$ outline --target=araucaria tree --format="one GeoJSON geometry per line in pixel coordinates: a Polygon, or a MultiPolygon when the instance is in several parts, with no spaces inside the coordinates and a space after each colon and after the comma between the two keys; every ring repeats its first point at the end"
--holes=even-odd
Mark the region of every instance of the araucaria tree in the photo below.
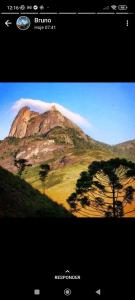
{"type": "Polygon", "coordinates": [[[80,173],[80,177],[77,181],[76,186],[76,192],[71,194],[71,195],[67,200],[70,206],[72,211],[77,212],[87,217],[90,216],[119,217],[123,217],[125,215],[130,213],[135,210],[135,209],[128,209],[135,199],[134,195],[135,193],[135,165],[133,162],[122,159],[117,158],[115,159],[111,159],[107,161],[95,161],[88,167],[88,171],[80,173]]]}
{"type": "Polygon", "coordinates": [[[47,164],[41,164],[40,166],[39,177],[42,183],[43,190],[43,194],[45,194],[45,181],[49,171],[50,171],[50,166],[47,164]]]}
{"type": "Polygon", "coordinates": [[[27,159],[19,158],[18,160],[17,157],[18,151],[16,151],[13,155],[13,161],[14,165],[17,169],[18,170],[18,174],[21,178],[23,171],[24,173],[25,168],[29,166],[33,166],[30,164],[29,164],[27,159]]]}
{"type": "Polygon", "coordinates": [[[26,167],[26,166],[30,166],[27,164],[29,162],[25,159],[16,159],[15,157],[14,161],[14,165],[17,167],[18,171],[18,175],[21,177],[22,174],[26,167]]]}

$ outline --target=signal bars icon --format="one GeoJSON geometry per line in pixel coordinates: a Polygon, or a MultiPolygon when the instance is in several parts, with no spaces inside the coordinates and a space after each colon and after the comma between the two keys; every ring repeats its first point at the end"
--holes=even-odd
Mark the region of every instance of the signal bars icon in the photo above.
{"type": "Polygon", "coordinates": [[[109,10],[109,6],[105,6],[107,7],[103,8],[103,10],[109,10]]]}

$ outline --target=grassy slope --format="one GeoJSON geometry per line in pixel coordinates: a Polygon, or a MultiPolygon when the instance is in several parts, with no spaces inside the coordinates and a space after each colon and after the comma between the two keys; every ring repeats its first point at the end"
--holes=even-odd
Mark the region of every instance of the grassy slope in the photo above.
{"type": "MultiPolygon", "coordinates": [[[[77,179],[78,179],[81,172],[87,169],[88,165],[94,160],[107,160],[113,157],[119,156],[120,157],[122,156],[129,159],[129,151],[125,153],[125,150],[123,153],[119,148],[111,147],[108,145],[95,141],[89,138],[87,142],[78,136],[74,130],[68,129],[55,128],[48,133],[45,137],[39,137],[40,139],[44,139],[53,138],[57,144],[66,144],[65,140],[67,137],[71,139],[75,147],[69,150],[77,158],[78,162],[74,162],[73,164],[69,164],[64,167],[55,169],[50,172],[46,181],[46,195],[55,201],[59,204],[62,204],[65,208],[70,209],[66,201],[66,200],[72,192],[74,192],[77,179]],[[124,155],[127,154],[127,156],[124,155]]],[[[23,178],[35,188],[39,190],[40,193],[42,193],[42,188],[41,183],[38,176],[39,170],[39,166],[34,166],[30,168],[27,168],[24,174],[23,173],[23,178]]],[[[57,158],[57,152],[52,160],[54,162],[57,158]]],[[[10,141],[11,144],[17,141],[12,140],[14,141],[10,141]]],[[[38,137],[31,137],[36,140],[38,137]]]]}
{"type": "Polygon", "coordinates": [[[135,140],[130,140],[132,141],[128,141],[114,146],[113,148],[114,154],[116,154],[120,157],[125,158],[134,162],[135,162],[135,140]]]}
{"type": "MultiPolygon", "coordinates": [[[[65,208],[69,209],[69,207],[66,201],[66,200],[70,195],[71,193],[75,191],[76,182],[79,177],[81,172],[85,170],[87,170],[88,165],[94,160],[99,160],[103,159],[107,160],[113,156],[108,150],[99,150],[93,151],[95,150],[90,150],[85,152],[79,156],[79,162],[77,163],[66,165],[65,167],[50,171],[47,178],[46,183],[46,194],[58,203],[63,205],[65,208]]],[[[24,179],[37,189],[42,193],[42,187],[41,183],[39,179],[39,166],[34,166],[30,168],[27,168],[23,175],[24,179]]]]}
{"type": "Polygon", "coordinates": [[[61,206],[55,203],[48,197],[43,195],[38,191],[32,188],[28,183],[4,169],[0,167],[0,217],[69,217],[72,215],[68,211],[61,206]]]}
{"type": "MultiPolygon", "coordinates": [[[[81,172],[85,170],[87,170],[88,165],[94,160],[103,160],[101,159],[107,160],[114,156],[111,152],[105,151],[89,151],[80,156],[80,163],[70,164],[62,168],[50,171],[46,180],[46,187],[45,191],[48,196],[59,204],[61,204],[67,209],[69,209],[69,207],[66,200],[71,194],[71,193],[75,191],[76,182],[79,177],[81,172]]],[[[42,193],[42,186],[38,176],[39,172],[39,166],[34,166],[32,167],[27,169],[23,175],[26,181],[27,181],[36,188],[42,193]]],[[[81,212],[82,213],[77,213],[76,216],[84,217],[88,216],[88,210],[87,212],[84,208],[81,212]]],[[[131,211],[135,209],[135,203],[126,207],[126,212],[131,211]]],[[[126,217],[135,217],[135,212],[131,212],[131,213],[126,215],[126,217]]],[[[90,217],[98,216],[100,215],[91,214],[93,213],[89,212],[90,217]]]]}
{"type": "MultiPolygon", "coordinates": [[[[79,176],[80,172],[86,169],[88,165],[84,165],[79,164],[75,165],[67,166],[61,169],[55,170],[50,172],[46,181],[46,191],[45,189],[46,194],[59,204],[63,204],[66,208],[69,208],[66,201],[67,197],[73,192],[75,188],[76,180],[79,176]]],[[[32,168],[32,172],[28,172],[27,177],[26,174],[24,175],[25,179],[26,180],[36,188],[42,193],[42,186],[37,174],[38,170],[37,166],[36,168],[32,168]]]]}

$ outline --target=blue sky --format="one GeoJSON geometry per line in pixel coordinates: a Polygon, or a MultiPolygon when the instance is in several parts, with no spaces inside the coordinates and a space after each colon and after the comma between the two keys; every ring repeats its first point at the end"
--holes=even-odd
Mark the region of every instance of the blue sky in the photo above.
{"type": "Polygon", "coordinates": [[[92,126],[86,126],[82,122],[81,128],[94,139],[110,144],[116,144],[128,140],[135,139],[135,83],[0,83],[0,139],[5,138],[8,134],[12,122],[17,112],[11,108],[20,98],[37,100],[41,100],[45,102],[54,102],[63,106],[72,112],[78,114],[88,121],[92,126]]]}

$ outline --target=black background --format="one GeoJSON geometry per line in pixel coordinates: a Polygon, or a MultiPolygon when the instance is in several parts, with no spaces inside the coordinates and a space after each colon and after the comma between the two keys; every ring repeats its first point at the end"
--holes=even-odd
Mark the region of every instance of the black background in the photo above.
{"type": "MultiPolygon", "coordinates": [[[[64,298],[63,293],[63,289],[70,286],[71,284],[62,282],[57,285],[50,280],[48,276],[55,273],[62,273],[67,269],[75,273],[81,273],[84,279],[82,286],[77,283],[72,283],[72,287],[74,291],[72,298],[76,299],[79,295],[83,299],[88,299],[89,294],[101,287],[103,293],[103,297],[108,299],[112,296],[117,297],[127,295],[129,300],[133,291],[133,277],[132,272],[135,268],[134,249],[134,242],[135,220],[126,218],[121,220],[91,219],[79,219],[75,220],[59,219],[30,219],[16,220],[10,219],[0,220],[0,253],[1,261],[0,274],[1,278],[0,282],[1,286],[0,289],[1,299],[6,299],[8,295],[13,296],[18,299],[31,299],[33,295],[33,289],[39,287],[42,291],[43,299],[50,299],[53,297],[64,298]],[[61,289],[62,293],[58,291],[61,289]]],[[[1,33],[1,60],[2,64],[0,74],[0,81],[27,82],[53,81],[84,82],[98,81],[102,82],[117,81],[134,81],[134,28],[126,30],[116,26],[109,21],[98,19],[94,26],[89,26],[89,21],[84,16],[83,23],[87,23],[87,26],[82,25],[82,19],[72,31],[70,27],[60,27],[60,30],[50,34],[18,32],[12,33],[1,33]]]]}

